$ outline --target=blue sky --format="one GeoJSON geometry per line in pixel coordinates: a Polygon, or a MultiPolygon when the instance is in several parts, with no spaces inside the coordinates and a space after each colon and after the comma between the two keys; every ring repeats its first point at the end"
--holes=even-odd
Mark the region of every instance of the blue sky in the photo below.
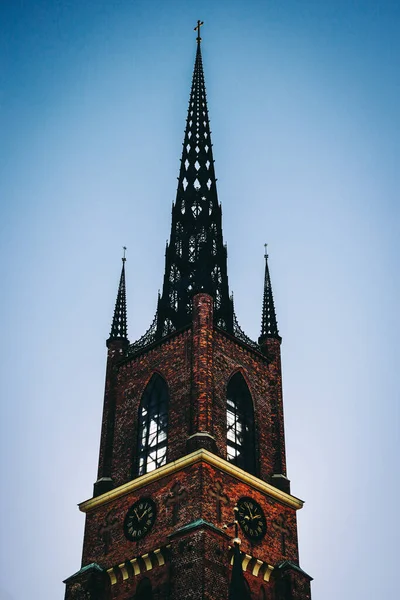
{"type": "Polygon", "coordinates": [[[169,235],[171,204],[174,199],[195,50],[194,24],[203,19],[203,56],[225,241],[228,246],[229,281],[241,327],[254,339],[259,335],[263,270],[263,244],[268,241],[271,273],[282,344],[288,470],[293,493],[307,502],[298,516],[301,566],[314,577],[313,600],[367,600],[396,595],[399,471],[398,315],[400,95],[400,4],[387,1],[220,2],[164,1],[12,1],[0,4],[0,197],[1,201],[0,272],[4,290],[0,300],[3,340],[1,347],[1,472],[3,476],[0,596],[4,600],[23,600],[28,585],[31,599],[51,600],[64,597],[62,580],[79,569],[84,520],[75,505],[90,496],[96,476],[106,354],[105,349],[118,283],[122,245],[128,246],[127,279],[130,340],[138,338],[151,324],[163,275],[165,242],[169,235]]]}

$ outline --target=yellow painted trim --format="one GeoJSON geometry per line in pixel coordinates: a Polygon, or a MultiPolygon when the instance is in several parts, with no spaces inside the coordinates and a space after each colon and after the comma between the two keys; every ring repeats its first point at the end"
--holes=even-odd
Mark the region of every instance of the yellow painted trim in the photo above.
{"type": "Polygon", "coordinates": [[[133,480],[99,496],[80,503],[78,508],[83,512],[87,512],[112,501],[118,498],[148,485],[153,482],[182,470],[199,462],[205,462],[210,465],[215,467],[240,481],[249,485],[254,489],[297,510],[303,507],[304,502],[290,494],[284,492],[252,475],[212,453],[204,449],[199,449],[175,461],[169,463],[149,473],[147,473],[133,480]]]}
{"type": "Polygon", "coordinates": [[[253,568],[252,573],[253,575],[257,577],[260,569],[263,564],[263,562],[258,559],[256,559],[256,563],[253,568]]]}
{"type": "Polygon", "coordinates": [[[157,559],[158,565],[159,566],[163,566],[165,563],[165,561],[160,549],[157,549],[153,551],[157,559]]]}
{"type": "Polygon", "coordinates": [[[114,568],[111,568],[107,570],[110,580],[112,586],[113,585],[117,583],[117,579],[114,570],[114,568]]]}
{"type": "Polygon", "coordinates": [[[136,576],[140,574],[140,569],[137,558],[134,558],[130,560],[130,562],[134,570],[134,575],[136,576]]]}
{"type": "Polygon", "coordinates": [[[148,553],[141,556],[145,564],[146,570],[148,571],[152,569],[153,567],[148,553]]]}
{"type": "Polygon", "coordinates": [[[118,566],[122,574],[123,580],[124,581],[129,578],[128,572],[126,568],[126,567],[125,563],[122,563],[119,565],[118,566]]]}
{"type": "Polygon", "coordinates": [[[268,564],[266,570],[265,569],[263,580],[268,582],[270,579],[270,577],[274,568],[273,566],[268,564]]]}
{"type": "MultiPolygon", "coordinates": [[[[272,572],[274,568],[273,566],[263,562],[259,559],[255,559],[256,562],[253,566],[251,571],[254,576],[258,577],[259,574],[263,575],[263,579],[268,582],[272,572]]],[[[250,562],[250,561],[254,559],[251,555],[245,554],[242,561],[242,569],[245,573],[250,562]]],[[[234,554],[232,554],[230,564],[232,567],[234,560],[234,554]]]]}
{"type": "Polygon", "coordinates": [[[247,567],[249,563],[252,558],[253,557],[245,553],[245,556],[242,561],[242,570],[245,571],[247,570],[247,567]]]}

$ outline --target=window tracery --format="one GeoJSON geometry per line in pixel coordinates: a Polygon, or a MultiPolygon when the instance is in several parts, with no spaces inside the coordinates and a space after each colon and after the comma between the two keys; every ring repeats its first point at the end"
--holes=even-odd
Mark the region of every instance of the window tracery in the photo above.
{"type": "Polygon", "coordinates": [[[167,385],[163,378],[158,374],[154,374],[147,386],[143,394],[140,405],[139,412],[138,451],[138,475],[142,475],[158,468],[166,463],[167,441],[168,411],[168,392],[167,385]]]}
{"type": "Polygon", "coordinates": [[[227,391],[227,460],[239,467],[253,474],[255,473],[255,436],[253,403],[249,389],[243,377],[240,373],[236,373],[229,381],[227,391]]]}

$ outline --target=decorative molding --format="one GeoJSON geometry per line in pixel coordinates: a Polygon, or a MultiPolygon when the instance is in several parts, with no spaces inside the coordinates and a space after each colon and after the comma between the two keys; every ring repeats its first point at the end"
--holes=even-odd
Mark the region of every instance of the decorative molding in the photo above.
{"type": "Polygon", "coordinates": [[[139,575],[141,571],[139,566],[137,558],[134,558],[130,560],[130,562],[133,568],[134,572],[134,576],[135,576],[139,575]]]}
{"type": "Polygon", "coordinates": [[[116,575],[115,570],[114,568],[111,568],[107,570],[107,574],[108,574],[110,579],[111,585],[113,585],[117,583],[117,579],[116,575]]]}
{"type": "Polygon", "coordinates": [[[122,577],[124,581],[129,578],[128,572],[126,567],[125,563],[121,563],[118,567],[120,570],[122,574],[122,577]]]}
{"type": "Polygon", "coordinates": [[[204,449],[199,449],[175,461],[169,463],[151,472],[141,476],[101,495],[83,502],[79,504],[79,509],[85,513],[99,507],[127,494],[139,489],[167,476],[174,474],[188,467],[198,463],[204,462],[212,466],[257,490],[278,501],[288,506],[297,510],[302,508],[304,503],[303,501],[290,494],[286,493],[254,476],[214,454],[204,449]]]}
{"type": "Polygon", "coordinates": [[[156,549],[154,552],[158,562],[158,566],[162,566],[165,564],[165,560],[161,551],[161,549],[156,549]]]}
{"type": "Polygon", "coordinates": [[[178,482],[175,482],[172,486],[165,500],[165,504],[167,508],[172,507],[172,525],[176,525],[178,521],[179,514],[179,509],[182,503],[187,499],[188,493],[186,489],[178,482]]]}
{"type": "Polygon", "coordinates": [[[216,503],[216,512],[217,522],[220,523],[221,521],[221,504],[228,505],[230,501],[229,497],[223,493],[223,486],[221,481],[217,480],[214,486],[210,486],[208,489],[208,494],[210,498],[214,498],[216,503]]]}
{"type": "MultiPolygon", "coordinates": [[[[145,554],[141,556],[135,557],[120,564],[107,569],[107,573],[110,579],[111,585],[115,585],[119,581],[123,581],[149,571],[156,567],[165,565],[167,558],[167,552],[171,545],[168,545],[145,554]]],[[[254,557],[248,554],[244,554],[242,564],[242,570],[251,574],[256,577],[260,577],[264,581],[269,581],[271,574],[274,569],[273,566],[254,557]]],[[[230,559],[230,564],[233,565],[233,552],[230,559]]]]}
{"type": "Polygon", "coordinates": [[[188,440],[199,438],[207,437],[214,441],[215,441],[215,437],[209,433],[207,432],[198,432],[194,434],[193,434],[188,437],[188,440]]]}
{"type": "Polygon", "coordinates": [[[142,555],[141,559],[142,558],[145,564],[146,571],[148,571],[152,569],[153,567],[151,560],[148,553],[143,555],[142,555]]]}
{"type": "Polygon", "coordinates": [[[89,571],[96,571],[101,573],[105,572],[103,571],[105,570],[96,563],[91,563],[83,567],[77,572],[63,581],[65,584],[69,583],[78,577],[85,573],[89,571]]]}
{"type": "MultiPolygon", "coordinates": [[[[271,574],[275,567],[267,563],[253,557],[251,555],[245,554],[242,561],[242,568],[243,572],[247,572],[251,574],[256,577],[261,577],[265,581],[269,581],[271,574]]],[[[233,565],[233,552],[232,554],[230,564],[233,565]]]]}
{"type": "Polygon", "coordinates": [[[208,522],[201,518],[184,525],[167,536],[171,538],[186,532],[190,530],[196,529],[201,527],[205,527],[217,532],[221,535],[221,533],[228,538],[226,532],[217,527],[213,524],[208,522]]]}
{"type": "Polygon", "coordinates": [[[99,533],[102,539],[104,546],[104,554],[108,554],[112,540],[112,534],[113,532],[119,524],[117,516],[116,517],[117,510],[114,506],[105,517],[104,524],[99,527],[99,533]]]}
{"type": "Polygon", "coordinates": [[[145,554],[141,556],[130,559],[118,565],[116,565],[106,570],[109,577],[111,585],[115,585],[120,580],[124,581],[132,577],[135,577],[142,573],[145,573],[151,570],[155,567],[165,565],[166,559],[166,554],[171,545],[168,545],[145,554]]]}

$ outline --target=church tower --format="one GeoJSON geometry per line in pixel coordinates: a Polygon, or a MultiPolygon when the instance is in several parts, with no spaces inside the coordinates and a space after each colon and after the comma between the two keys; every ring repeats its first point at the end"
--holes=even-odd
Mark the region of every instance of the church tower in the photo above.
{"type": "Polygon", "coordinates": [[[279,335],[267,257],[265,253],[265,275],[260,337],[256,343],[246,336],[237,322],[228,284],[227,253],[222,234],[221,207],[218,200],[201,50],[200,25],[198,21],[196,54],[170,238],[166,249],[164,281],[154,320],[147,332],[134,344],[128,341],[124,257],[110,336],[107,342],[108,354],[98,472],[92,497],[79,505],[86,517],[81,569],[66,580],[65,600],[281,600],[310,600],[310,578],[299,566],[296,513],[304,503],[291,494],[286,470],[279,335]]]}

